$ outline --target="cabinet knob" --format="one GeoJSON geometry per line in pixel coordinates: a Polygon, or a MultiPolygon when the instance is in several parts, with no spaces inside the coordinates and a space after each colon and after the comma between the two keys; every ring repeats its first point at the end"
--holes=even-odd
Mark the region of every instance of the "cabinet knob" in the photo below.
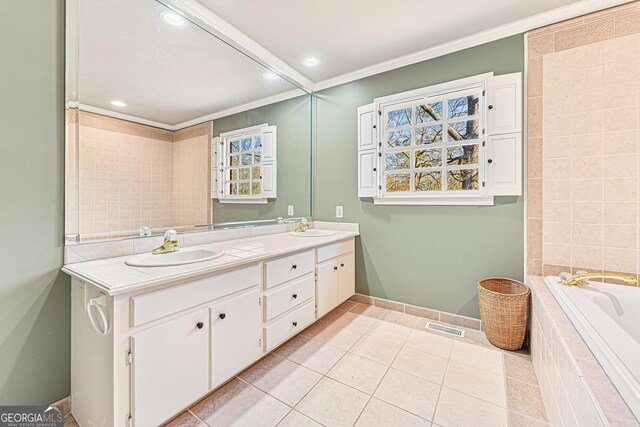
{"type": "Polygon", "coordinates": [[[225,313],[221,313],[219,316],[220,319],[223,320],[226,318],[226,314],[225,313]]]}
{"type": "Polygon", "coordinates": [[[204,327],[204,323],[202,322],[198,322],[196,325],[197,329],[202,329],[204,327]]]}
{"type": "Polygon", "coordinates": [[[340,266],[343,267],[346,265],[343,263],[341,263],[340,266]]]}
{"type": "Polygon", "coordinates": [[[293,294],[292,297],[292,298],[296,299],[297,298],[297,294],[293,294]]]}
{"type": "Polygon", "coordinates": [[[336,266],[335,265],[334,270],[337,270],[339,268],[336,266]]]}
{"type": "Polygon", "coordinates": [[[492,159],[488,159],[487,161],[490,165],[493,161],[492,159]]]}
{"type": "Polygon", "coordinates": [[[296,321],[294,321],[293,324],[294,327],[297,327],[298,322],[296,321]]]}
{"type": "Polygon", "coordinates": [[[488,108],[490,110],[491,110],[495,107],[493,105],[489,105],[488,108]]]}
{"type": "Polygon", "coordinates": [[[374,167],[373,170],[374,172],[377,171],[377,168],[374,167]]]}
{"type": "Polygon", "coordinates": [[[292,266],[293,269],[297,269],[297,265],[295,264],[293,265],[292,266]]]}

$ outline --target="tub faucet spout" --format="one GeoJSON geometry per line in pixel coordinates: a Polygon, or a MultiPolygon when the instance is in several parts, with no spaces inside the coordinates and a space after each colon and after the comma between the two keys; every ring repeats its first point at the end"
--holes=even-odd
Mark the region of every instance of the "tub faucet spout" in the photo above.
{"type": "Polygon", "coordinates": [[[589,279],[615,279],[620,280],[630,285],[637,286],[638,282],[636,277],[618,273],[602,272],[597,272],[589,273],[582,271],[578,271],[574,276],[566,277],[569,275],[561,275],[560,284],[567,286],[574,286],[584,284],[586,284],[589,279]]]}

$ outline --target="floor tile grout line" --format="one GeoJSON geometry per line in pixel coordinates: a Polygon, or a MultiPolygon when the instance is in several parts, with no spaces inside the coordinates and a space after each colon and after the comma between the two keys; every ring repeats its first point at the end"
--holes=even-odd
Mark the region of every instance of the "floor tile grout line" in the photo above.
{"type": "Polygon", "coordinates": [[[434,407],[433,413],[431,419],[431,425],[434,425],[439,404],[441,395],[444,388],[444,384],[446,379],[446,375],[448,370],[451,359],[451,354],[452,356],[455,341],[453,340],[447,359],[447,362],[445,368],[445,372],[442,381],[434,407]]]}
{"type": "MultiPolygon", "coordinates": [[[[190,410],[192,409],[190,408],[185,412],[187,412],[193,416],[195,418],[202,423],[206,425],[208,425],[208,424],[194,413],[190,410]]],[[[180,416],[179,414],[178,416],[180,416]]]]}
{"type": "MultiPolygon", "coordinates": [[[[403,341],[402,345],[392,361],[387,367],[381,379],[378,383],[373,391],[369,396],[369,398],[354,423],[355,426],[362,415],[373,398],[380,385],[388,373],[396,359],[404,347],[412,331],[409,332],[403,341]]],[[[380,400],[406,412],[419,417],[419,418],[424,419],[423,417],[418,416],[418,415],[385,401],[381,399],[380,400]]],[[[372,326],[366,331],[368,331],[372,328],[374,324],[381,320],[381,318],[372,324],[372,326]]],[[[432,421],[431,419],[426,421],[432,421]]]]}

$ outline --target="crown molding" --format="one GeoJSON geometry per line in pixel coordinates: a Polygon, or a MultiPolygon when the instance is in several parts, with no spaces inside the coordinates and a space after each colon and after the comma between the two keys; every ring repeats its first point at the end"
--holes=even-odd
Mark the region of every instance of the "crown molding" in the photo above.
{"type": "Polygon", "coordinates": [[[264,106],[305,95],[310,95],[299,89],[296,89],[244,104],[239,106],[216,112],[177,124],[175,127],[178,129],[189,127],[206,121],[213,120],[264,106]]]}
{"type": "Polygon", "coordinates": [[[135,116],[101,108],[86,104],[77,103],[72,107],[70,102],[69,107],[74,108],[76,107],[80,110],[94,113],[110,117],[124,120],[157,128],[164,129],[164,130],[173,131],[181,129],[180,127],[171,125],[164,123],[146,119],[135,116]]]}
{"type": "Polygon", "coordinates": [[[519,34],[565,20],[634,1],[635,0],[585,0],[535,15],[510,23],[454,40],[446,43],[366,67],[328,79],[318,82],[313,87],[314,91],[319,91],[392,70],[417,63],[507,37],[519,34]]]}

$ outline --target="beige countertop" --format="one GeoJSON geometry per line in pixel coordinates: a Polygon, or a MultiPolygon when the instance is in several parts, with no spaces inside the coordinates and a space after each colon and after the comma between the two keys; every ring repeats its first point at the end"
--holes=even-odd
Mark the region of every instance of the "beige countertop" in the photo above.
{"type": "Polygon", "coordinates": [[[177,266],[157,267],[132,267],[125,264],[125,260],[136,255],[131,255],[67,264],[61,270],[68,274],[99,288],[110,295],[115,295],[148,288],[186,279],[198,277],[292,253],[314,248],[355,237],[360,234],[355,231],[341,231],[333,230],[336,234],[319,237],[301,237],[293,236],[288,233],[281,233],[219,242],[189,247],[194,248],[198,247],[226,251],[223,256],[212,260],[177,266]]]}

